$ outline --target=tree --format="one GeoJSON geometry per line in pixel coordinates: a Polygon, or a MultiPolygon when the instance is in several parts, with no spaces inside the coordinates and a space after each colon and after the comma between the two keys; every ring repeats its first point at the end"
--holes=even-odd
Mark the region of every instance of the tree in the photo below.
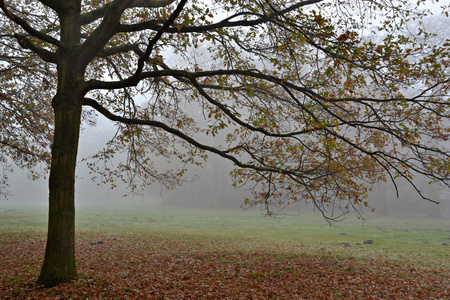
{"type": "MultiPolygon", "coordinates": [[[[38,283],[49,286],[69,281],[77,276],[75,261],[74,188],[78,141],[82,122],[93,123],[97,113],[117,123],[117,134],[101,152],[87,160],[89,166],[103,182],[114,184],[116,180],[124,180],[135,190],[157,181],[168,186],[179,184],[188,164],[201,164],[211,153],[235,163],[236,169],[231,173],[236,185],[252,184],[254,199],[246,199],[247,204],[264,206],[270,215],[272,205],[282,205],[300,201],[311,201],[329,220],[360,208],[372,183],[403,177],[425,198],[412,181],[413,174],[422,174],[430,180],[448,184],[450,161],[446,144],[450,131],[446,123],[449,117],[449,41],[444,39],[432,46],[428,46],[426,28],[409,33],[407,27],[413,19],[420,23],[427,11],[405,0],[386,1],[264,0],[213,0],[210,4],[201,1],[147,0],[34,0],[0,0],[2,12],[1,55],[1,135],[2,159],[33,170],[38,175],[49,167],[49,222],[45,257],[38,283]],[[182,165],[172,170],[157,170],[155,160],[178,159],[182,165]],[[128,154],[123,162],[112,166],[111,157],[124,151],[128,154]],[[433,139],[433,145],[423,143],[424,138],[433,139]]],[[[449,14],[444,6],[442,14],[449,14]]]]}

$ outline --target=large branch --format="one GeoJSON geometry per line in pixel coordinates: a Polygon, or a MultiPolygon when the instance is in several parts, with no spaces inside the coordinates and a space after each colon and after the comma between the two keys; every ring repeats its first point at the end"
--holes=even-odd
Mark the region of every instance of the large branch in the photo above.
{"type": "Polygon", "coordinates": [[[27,33],[41,40],[49,43],[54,45],[58,47],[62,46],[61,45],[60,41],[52,37],[47,35],[40,31],[38,31],[31,27],[27,22],[11,12],[7,9],[5,5],[4,0],[0,0],[0,7],[7,17],[15,23],[22,27],[27,33]]]}
{"type": "MultiPolygon", "coordinates": [[[[227,76],[239,75],[252,77],[265,80],[279,84],[286,84],[291,87],[295,87],[296,90],[309,91],[308,89],[296,86],[285,80],[253,70],[230,70],[222,69],[206,71],[192,72],[181,70],[167,69],[165,70],[157,70],[149,72],[141,72],[137,78],[140,81],[149,78],[169,76],[175,77],[183,77],[190,80],[202,77],[227,76]]],[[[110,81],[90,80],[85,83],[85,90],[87,91],[95,89],[120,89],[125,87],[129,87],[137,85],[136,81],[130,77],[126,79],[118,81],[110,81]]]]}
{"type": "MultiPolygon", "coordinates": [[[[156,1],[148,0],[135,0],[127,7],[130,8],[136,7],[149,8],[158,8],[167,6],[176,1],[174,0],[160,0],[156,1]]],[[[91,23],[96,20],[103,17],[106,13],[111,4],[112,3],[108,3],[108,4],[84,14],[81,17],[81,24],[83,25],[91,23]]]]}
{"type": "MultiPolygon", "coordinates": [[[[191,72],[183,70],[166,69],[147,72],[141,72],[137,78],[139,81],[151,78],[170,76],[178,79],[185,78],[190,80],[202,77],[227,76],[240,75],[265,80],[281,86],[285,86],[289,88],[302,93],[313,99],[317,99],[327,102],[351,102],[360,103],[364,101],[376,103],[384,103],[405,100],[418,104],[423,103],[444,104],[450,106],[449,102],[443,102],[430,99],[420,100],[421,97],[427,98],[425,93],[441,85],[448,84],[450,79],[443,80],[412,98],[397,97],[387,98],[354,97],[332,98],[325,97],[306,87],[299,86],[287,80],[283,79],[267,74],[262,73],[257,70],[225,69],[221,69],[205,71],[191,72]]],[[[86,82],[84,88],[86,92],[90,90],[99,89],[119,89],[127,87],[136,86],[137,82],[130,77],[126,79],[117,81],[110,81],[90,80],[86,82]]]]}
{"type": "Polygon", "coordinates": [[[133,0],[115,0],[109,4],[104,18],[101,23],[94,31],[85,41],[81,47],[81,52],[79,58],[79,66],[86,66],[103,48],[110,39],[116,32],[115,28],[116,28],[118,24],[124,10],[131,4],[133,0]]]}
{"type": "Polygon", "coordinates": [[[89,98],[84,98],[83,105],[92,107],[94,109],[110,120],[126,124],[137,125],[145,125],[160,128],[178,137],[192,145],[198,148],[218,155],[231,161],[238,166],[245,169],[251,169],[260,172],[274,172],[294,176],[298,178],[307,178],[306,174],[300,174],[300,173],[287,170],[268,167],[261,167],[250,164],[246,164],[240,161],[235,157],[229,154],[231,150],[220,150],[214,147],[203,144],[182,132],[167,125],[161,122],[153,120],[146,120],[122,117],[112,113],[93,99],[89,98]]]}
{"type": "Polygon", "coordinates": [[[149,42],[147,48],[145,52],[139,59],[137,64],[137,68],[135,72],[129,80],[133,82],[139,83],[139,77],[144,67],[145,63],[149,58],[153,50],[153,49],[157,42],[162,36],[173,24],[176,19],[182,11],[184,7],[188,0],[181,0],[176,8],[169,18],[149,42]]]}
{"type": "Polygon", "coordinates": [[[22,35],[16,34],[15,35],[16,39],[17,39],[20,46],[25,49],[28,49],[35,53],[41,58],[45,61],[53,63],[57,63],[57,55],[54,53],[50,51],[40,48],[33,43],[26,37],[22,35]]]}
{"type": "Polygon", "coordinates": [[[135,43],[133,44],[129,44],[118,46],[103,49],[103,50],[99,52],[97,56],[100,57],[108,57],[117,54],[122,53],[126,53],[132,51],[133,51],[139,55],[143,55],[141,54],[143,53],[139,47],[139,43],[135,43]]]}
{"type": "MultiPolygon", "coordinates": [[[[193,26],[183,26],[179,28],[171,28],[166,31],[169,33],[193,33],[191,32],[200,33],[222,28],[241,27],[248,27],[255,26],[266,23],[280,14],[285,14],[302,7],[322,2],[324,0],[308,0],[306,1],[301,1],[277,12],[273,12],[268,15],[257,15],[258,17],[253,20],[247,20],[231,21],[232,19],[243,15],[243,13],[238,13],[219,22],[207,25],[193,26]]],[[[147,29],[158,30],[162,27],[159,23],[153,20],[148,21],[135,24],[126,25],[122,24],[117,27],[118,32],[133,32],[147,29]]],[[[254,15],[256,14],[252,13],[250,14],[254,15]]]]}

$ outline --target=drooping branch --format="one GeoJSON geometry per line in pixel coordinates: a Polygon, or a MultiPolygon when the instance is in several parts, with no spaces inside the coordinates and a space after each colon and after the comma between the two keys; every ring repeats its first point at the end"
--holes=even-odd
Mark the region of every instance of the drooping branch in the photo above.
{"type": "Polygon", "coordinates": [[[270,132],[261,127],[255,127],[243,121],[234,114],[227,106],[212,98],[202,87],[196,80],[192,80],[193,85],[206,100],[212,104],[217,107],[227,115],[231,119],[238,124],[254,132],[258,132],[262,133],[267,136],[276,137],[292,137],[312,132],[312,129],[308,129],[286,133],[276,133],[270,132]]]}
{"type": "Polygon", "coordinates": [[[240,161],[235,157],[229,154],[231,152],[241,147],[236,147],[232,149],[223,150],[210,146],[201,143],[195,139],[176,129],[169,126],[165,123],[153,120],[147,120],[131,118],[128,118],[116,115],[112,113],[93,99],[85,97],[82,105],[91,107],[110,120],[125,124],[150,126],[160,128],[178,137],[192,145],[198,148],[218,155],[231,161],[238,166],[245,169],[251,169],[260,172],[272,172],[294,176],[300,178],[307,178],[306,172],[301,173],[290,171],[283,169],[279,169],[268,167],[261,167],[250,164],[246,164],[240,161]]]}

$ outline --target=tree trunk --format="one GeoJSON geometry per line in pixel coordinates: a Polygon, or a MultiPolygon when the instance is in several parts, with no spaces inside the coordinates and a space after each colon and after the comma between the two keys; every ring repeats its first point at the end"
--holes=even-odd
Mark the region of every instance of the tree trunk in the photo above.
{"type": "Polygon", "coordinates": [[[55,123],[54,141],[52,147],[52,161],[49,182],[49,209],[48,232],[45,256],[43,266],[37,282],[47,286],[52,286],[67,282],[77,277],[75,259],[75,173],[79,135],[81,110],[81,105],[77,105],[73,95],[61,95],[57,94],[54,99],[55,123]]]}
{"type": "Polygon", "coordinates": [[[61,40],[62,46],[57,50],[58,82],[57,92],[52,101],[53,108],[55,115],[55,124],[52,148],[52,158],[49,181],[49,204],[48,231],[46,249],[43,265],[37,283],[47,286],[52,286],[67,282],[77,277],[75,258],[75,174],[81,118],[82,101],[84,96],[80,89],[84,79],[84,66],[78,65],[78,49],[80,42],[80,24],[81,0],[68,0],[63,2],[59,12],[61,31],[61,40]]]}

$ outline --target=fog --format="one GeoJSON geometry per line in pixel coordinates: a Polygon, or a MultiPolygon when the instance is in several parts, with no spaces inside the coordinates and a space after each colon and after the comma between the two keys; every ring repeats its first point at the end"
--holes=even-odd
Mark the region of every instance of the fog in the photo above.
{"type": "MultiPolygon", "coordinates": [[[[172,190],[166,190],[160,184],[156,183],[142,193],[134,196],[123,184],[118,184],[117,188],[113,189],[106,185],[99,185],[91,180],[92,176],[84,163],[80,162],[77,168],[76,199],[76,204],[139,205],[158,205],[197,208],[222,209],[230,209],[237,210],[242,209],[244,197],[252,197],[248,187],[234,188],[229,173],[233,168],[231,163],[215,156],[211,156],[207,163],[202,167],[189,168],[188,176],[194,180],[172,190]]],[[[400,180],[395,181],[398,191],[398,198],[394,184],[388,181],[376,185],[368,196],[369,207],[363,209],[364,217],[374,217],[378,215],[406,215],[450,218],[450,196],[448,190],[436,184],[430,184],[426,178],[414,177],[414,183],[424,196],[440,202],[440,204],[435,204],[429,201],[422,199],[415,189],[407,182],[400,180]],[[374,208],[374,213],[370,210],[374,208]]],[[[16,169],[14,173],[10,174],[10,183],[8,201],[13,202],[29,202],[47,205],[48,199],[48,181],[43,178],[34,181],[27,178],[26,172],[16,169]]],[[[79,159],[95,153],[104,146],[108,139],[115,134],[113,123],[99,118],[97,126],[83,128],[80,140],[79,159]]],[[[314,211],[313,204],[296,203],[288,206],[274,209],[281,209],[286,212],[314,211]]]]}
{"type": "MultiPolygon", "coordinates": [[[[213,155],[202,167],[192,167],[188,173],[188,178],[196,179],[172,190],[167,190],[157,183],[138,195],[131,195],[124,184],[118,184],[117,188],[113,189],[105,185],[99,185],[91,180],[91,176],[85,164],[81,162],[82,158],[92,155],[105,146],[106,142],[115,135],[115,124],[102,117],[98,117],[96,126],[84,125],[80,138],[76,185],[76,204],[121,204],[140,205],[145,204],[190,207],[241,209],[244,197],[252,197],[248,187],[233,188],[229,173],[233,168],[231,163],[213,155]]],[[[400,180],[396,180],[397,190],[392,182],[381,183],[373,187],[373,191],[368,196],[369,208],[363,208],[365,215],[417,215],[450,218],[450,191],[436,184],[429,184],[427,178],[415,177],[414,184],[425,196],[441,203],[437,204],[422,199],[417,191],[407,182],[400,180]],[[375,211],[371,212],[372,207],[375,211]]],[[[29,202],[47,204],[48,200],[48,184],[47,179],[29,180],[25,171],[16,169],[13,173],[9,174],[8,201],[15,202],[29,202]]],[[[449,36],[450,26],[445,26],[442,22],[448,22],[448,18],[439,18],[426,20],[427,29],[437,33],[442,36],[449,36]]],[[[314,210],[314,206],[300,203],[284,208],[288,211],[295,211],[314,210]]]]}
{"type": "MultiPolygon", "coordinates": [[[[245,196],[251,198],[251,193],[249,187],[234,188],[229,174],[233,167],[231,163],[219,157],[211,155],[208,161],[201,167],[191,167],[186,175],[193,180],[171,190],[167,190],[158,183],[156,183],[138,195],[131,194],[125,185],[119,183],[116,189],[106,185],[100,185],[92,181],[92,177],[86,165],[81,159],[94,154],[105,146],[108,140],[114,136],[115,132],[114,123],[102,117],[98,117],[96,126],[85,125],[81,132],[79,148],[76,185],[76,204],[137,205],[158,205],[197,208],[222,209],[230,209],[237,210],[242,209],[245,196]]],[[[428,179],[421,177],[414,177],[414,183],[424,196],[439,202],[438,204],[422,199],[416,190],[404,180],[396,179],[397,192],[393,183],[388,181],[376,185],[368,196],[369,207],[362,209],[365,217],[373,217],[377,215],[406,215],[450,218],[450,194],[448,190],[436,184],[430,184],[428,179]]],[[[42,178],[34,181],[27,178],[27,173],[16,168],[13,173],[9,175],[10,181],[8,201],[13,202],[28,202],[48,205],[48,179],[42,178]]],[[[312,204],[295,203],[285,207],[274,207],[274,211],[292,212],[311,211],[315,210],[312,204]]]]}
{"type": "MultiPolygon", "coordinates": [[[[93,181],[88,169],[81,159],[94,154],[105,146],[106,142],[115,135],[115,123],[98,116],[97,126],[85,126],[81,133],[79,149],[79,163],[77,167],[76,192],[76,204],[134,205],[158,205],[197,208],[222,209],[230,209],[237,210],[241,209],[245,197],[252,197],[248,186],[234,189],[229,172],[234,168],[231,163],[219,157],[212,155],[203,167],[190,167],[186,177],[194,180],[172,190],[167,190],[157,182],[142,193],[137,195],[131,194],[124,184],[118,184],[117,188],[113,189],[106,185],[99,185],[93,181]]],[[[414,177],[414,183],[424,196],[441,203],[435,204],[422,198],[412,186],[404,180],[396,179],[398,194],[393,183],[389,181],[376,185],[368,196],[369,207],[362,209],[365,217],[373,217],[377,215],[405,215],[439,217],[450,218],[450,194],[448,190],[436,184],[430,184],[428,179],[421,177],[414,177]]],[[[48,180],[43,178],[34,181],[27,178],[27,172],[16,169],[10,176],[10,181],[8,201],[13,202],[28,202],[48,205],[48,180]]],[[[286,207],[274,208],[274,211],[292,212],[313,211],[313,204],[295,203],[286,207]]]]}

